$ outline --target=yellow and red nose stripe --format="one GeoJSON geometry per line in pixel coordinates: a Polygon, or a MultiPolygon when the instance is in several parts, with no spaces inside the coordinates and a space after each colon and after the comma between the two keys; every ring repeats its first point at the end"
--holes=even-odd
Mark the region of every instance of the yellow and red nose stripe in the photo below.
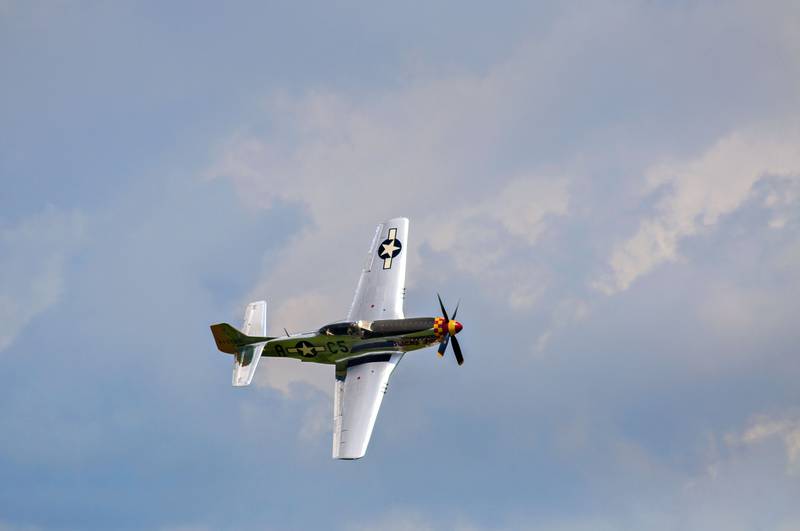
{"type": "Polygon", "coordinates": [[[434,319],[433,330],[437,340],[441,340],[444,336],[446,332],[445,329],[445,321],[443,317],[438,317],[434,319]]]}

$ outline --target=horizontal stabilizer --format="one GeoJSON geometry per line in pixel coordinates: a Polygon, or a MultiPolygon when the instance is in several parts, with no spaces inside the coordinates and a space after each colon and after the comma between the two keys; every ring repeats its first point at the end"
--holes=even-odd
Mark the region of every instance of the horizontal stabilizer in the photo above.
{"type": "Polygon", "coordinates": [[[254,375],[263,350],[266,343],[263,342],[243,347],[236,355],[232,378],[232,385],[236,387],[241,387],[250,385],[254,375]]]}
{"type": "Polygon", "coordinates": [[[263,337],[266,333],[266,301],[257,301],[249,303],[246,308],[242,330],[245,338],[254,339],[251,334],[256,335],[258,341],[254,343],[247,340],[244,346],[238,347],[233,370],[232,385],[237,387],[248,386],[252,381],[267,339],[263,337]]]}
{"type": "Polygon", "coordinates": [[[245,311],[245,315],[243,325],[241,330],[245,335],[252,336],[266,336],[266,309],[267,311],[266,301],[256,301],[248,304],[245,311]]]}

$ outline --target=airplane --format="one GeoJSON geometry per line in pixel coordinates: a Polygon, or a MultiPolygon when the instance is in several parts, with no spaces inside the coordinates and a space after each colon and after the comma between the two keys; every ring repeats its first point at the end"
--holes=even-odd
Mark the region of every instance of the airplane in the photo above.
{"type": "Polygon", "coordinates": [[[224,322],[210,326],[218,350],[234,355],[232,384],[236,388],[250,385],[261,357],[293,358],[301,361],[335,365],[332,458],[352,461],[365,455],[381,403],[388,386],[388,380],[405,353],[438,344],[437,354],[442,357],[450,343],[458,365],[463,365],[464,359],[456,335],[464,328],[456,319],[458,306],[449,318],[441,297],[437,295],[442,316],[405,318],[403,311],[409,220],[401,217],[388,220],[378,225],[368,251],[347,320],[324,325],[317,331],[266,338],[266,301],[255,301],[246,306],[243,328],[239,330],[224,322]]]}

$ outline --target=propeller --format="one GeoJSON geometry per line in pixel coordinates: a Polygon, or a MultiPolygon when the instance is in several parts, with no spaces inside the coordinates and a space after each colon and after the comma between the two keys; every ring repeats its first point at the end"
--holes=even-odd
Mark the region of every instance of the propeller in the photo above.
{"type": "Polygon", "coordinates": [[[457,304],[453,314],[452,320],[450,319],[439,294],[436,294],[444,320],[446,329],[444,339],[441,341],[437,351],[440,356],[443,356],[452,337],[453,351],[458,365],[462,365],[464,361],[460,345],[455,335],[462,329],[462,325],[455,320],[460,303],[460,300],[457,304]]]}

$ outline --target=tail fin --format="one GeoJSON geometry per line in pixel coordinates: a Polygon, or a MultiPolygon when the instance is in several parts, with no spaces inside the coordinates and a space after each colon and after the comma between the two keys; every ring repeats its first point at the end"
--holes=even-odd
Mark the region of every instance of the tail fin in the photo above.
{"type": "Polygon", "coordinates": [[[246,386],[250,384],[255,373],[256,368],[266,342],[273,338],[265,337],[266,329],[266,301],[256,301],[248,305],[246,309],[244,323],[242,327],[243,333],[226,323],[215,324],[210,327],[218,349],[223,352],[235,355],[232,384],[236,386],[246,386]]]}
{"type": "Polygon", "coordinates": [[[225,323],[214,324],[210,327],[216,343],[217,348],[224,353],[235,354],[243,347],[255,343],[268,341],[273,338],[265,337],[253,337],[244,334],[229,324],[225,323]]]}

